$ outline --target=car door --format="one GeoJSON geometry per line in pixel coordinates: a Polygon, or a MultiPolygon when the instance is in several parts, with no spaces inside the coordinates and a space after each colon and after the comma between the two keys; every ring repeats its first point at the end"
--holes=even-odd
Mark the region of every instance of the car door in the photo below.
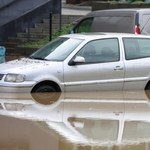
{"type": "Polygon", "coordinates": [[[120,52],[119,43],[117,38],[110,38],[106,39],[100,39],[91,41],[84,45],[78,52],[74,57],[75,58],[79,57],[79,56],[83,58],[84,62],[80,63],[77,63],[73,65],[69,65],[69,62],[65,63],[64,70],[64,80],[65,90],[68,91],[86,91],[113,90],[122,90],[124,77],[124,64],[121,57],[120,52]]]}
{"type": "Polygon", "coordinates": [[[134,38],[128,37],[130,38],[123,38],[123,40],[125,51],[125,66],[126,70],[125,75],[125,80],[124,89],[130,90],[131,89],[138,90],[145,89],[146,85],[147,84],[149,80],[150,70],[150,38],[134,38]]]}

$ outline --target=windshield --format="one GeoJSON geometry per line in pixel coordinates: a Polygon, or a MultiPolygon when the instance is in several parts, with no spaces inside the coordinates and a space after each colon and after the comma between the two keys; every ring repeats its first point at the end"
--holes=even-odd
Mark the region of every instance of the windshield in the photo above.
{"type": "Polygon", "coordinates": [[[47,60],[54,61],[61,61],[65,60],[70,53],[84,40],[71,38],[60,37],[56,39],[50,42],[46,45],[35,52],[31,55],[30,54],[30,58],[35,59],[47,60]]]}

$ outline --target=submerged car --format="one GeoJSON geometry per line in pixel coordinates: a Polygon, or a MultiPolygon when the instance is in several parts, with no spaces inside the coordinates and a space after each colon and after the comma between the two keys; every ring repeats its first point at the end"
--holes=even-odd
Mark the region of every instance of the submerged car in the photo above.
{"type": "Polygon", "coordinates": [[[77,91],[89,91],[112,90],[131,90],[150,89],[150,37],[145,35],[126,34],[116,33],[87,33],[83,34],[75,34],[63,35],[52,41],[32,54],[27,58],[23,58],[7,62],[0,64],[0,92],[50,92],[77,91]]]}

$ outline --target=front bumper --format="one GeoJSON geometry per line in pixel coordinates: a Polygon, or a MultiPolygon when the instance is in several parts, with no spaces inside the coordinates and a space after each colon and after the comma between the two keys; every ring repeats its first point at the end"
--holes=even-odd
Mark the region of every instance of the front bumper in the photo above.
{"type": "Polygon", "coordinates": [[[32,87],[35,85],[35,82],[30,81],[30,82],[15,83],[5,82],[1,82],[0,85],[0,93],[26,93],[31,92],[32,87]]]}

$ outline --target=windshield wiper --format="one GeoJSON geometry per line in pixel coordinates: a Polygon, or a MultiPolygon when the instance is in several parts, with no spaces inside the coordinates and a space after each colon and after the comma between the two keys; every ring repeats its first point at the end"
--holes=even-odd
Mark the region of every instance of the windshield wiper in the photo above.
{"type": "Polygon", "coordinates": [[[32,59],[43,60],[49,61],[47,59],[40,57],[35,57],[31,56],[28,58],[32,59]]]}

